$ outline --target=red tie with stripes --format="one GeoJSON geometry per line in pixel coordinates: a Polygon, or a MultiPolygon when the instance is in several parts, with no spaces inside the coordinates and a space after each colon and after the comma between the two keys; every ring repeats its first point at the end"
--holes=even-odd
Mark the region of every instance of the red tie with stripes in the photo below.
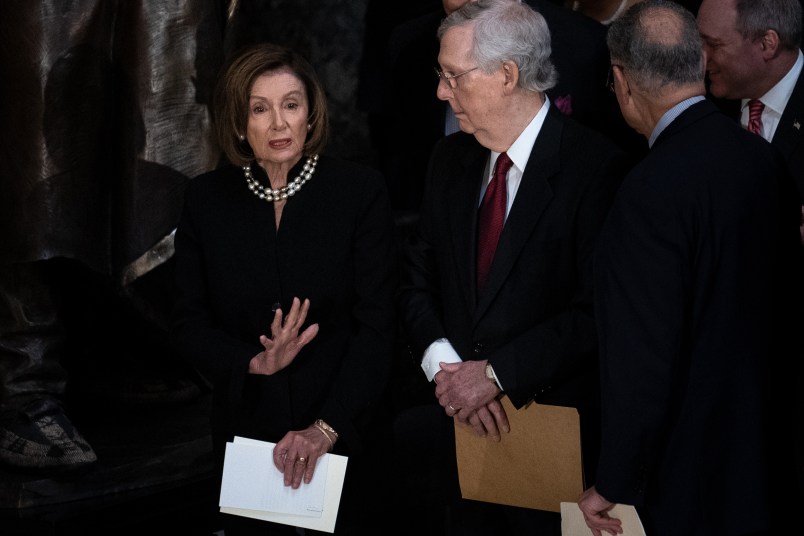
{"type": "Polygon", "coordinates": [[[759,135],[762,133],[762,127],[761,116],[765,106],[762,102],[756,99],[752,99],[748,102],[749,112],[749,119],[747,127],[749,131],[759,135]]]}
{"type": "Polygon", "coordinates": [[[494,174],[488,186],[479,210],[478,227],[477,258],[477,284],[478,290],[482,290],[488,276],[498,241],[504,225],[507,200],[507,192],[506,175],[512,165],[512,161],[504,151],[499,156],[495,164],[494,174]]]}

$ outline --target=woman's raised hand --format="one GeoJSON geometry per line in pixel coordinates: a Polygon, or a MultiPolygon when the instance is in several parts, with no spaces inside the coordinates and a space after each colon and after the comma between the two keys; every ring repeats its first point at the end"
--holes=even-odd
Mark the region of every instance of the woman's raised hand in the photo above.
{"type": "Polygon", "coordinates": [[[260,342],[263,346],[264,350],[252,358],[249,367],[249,373],[271,375],[287,367],[295,358],[303,347],[316,337],[319,328],[318,324],[313,324],[307,327],[303,332],[299,333],[300,328],[304,324],[310,305],[309,299],[305,299],[303,303],[298,298],[294,296],[290,312],[284,317],[281,308],[276,310],[271,326],[271,337],[260,335],[260,342]]]}

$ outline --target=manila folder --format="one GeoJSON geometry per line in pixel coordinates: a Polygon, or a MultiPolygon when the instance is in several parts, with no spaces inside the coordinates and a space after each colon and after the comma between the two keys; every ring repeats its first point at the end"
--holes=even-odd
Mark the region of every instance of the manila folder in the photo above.
{"type": "Polygon", "coordinates": [[[462,498],[555,512],[561,512],[561,502],[576,502],[584,489],[581,458],[579,416],[576,408],[545,405],[531,403],[518,411],[514,408],[508,397],[502,397],[501,402],[509,420],[510,433],[503,433],[499,442],[477,435],[472,427],[455,421],[456,454],[462,498]]]}

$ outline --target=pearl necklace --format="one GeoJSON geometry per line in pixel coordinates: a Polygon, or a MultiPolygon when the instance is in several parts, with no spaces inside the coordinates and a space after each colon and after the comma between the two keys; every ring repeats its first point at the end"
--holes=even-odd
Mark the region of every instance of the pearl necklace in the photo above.
{"type": "Polygon", "coordinates": [[[284,200],[298,192],[305,183],[310,180],[315,170],[318,159],[318,154],[308,158],[302,169],[301,173],[284,187],[277,189],[262,186],[252,175],[250,165],[243,166],[243,169],[248,187],[256,196],[268,202],[274,202],[284,200]]]}

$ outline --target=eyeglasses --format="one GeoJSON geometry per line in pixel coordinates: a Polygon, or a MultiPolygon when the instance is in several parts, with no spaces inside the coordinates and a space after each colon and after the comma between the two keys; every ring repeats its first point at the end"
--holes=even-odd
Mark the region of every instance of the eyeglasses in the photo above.
{"type": "Polygon", "coordinates": [[[455,80],[460,77],[479,68],[480,67],[475,67],[454,75],[448,75],[439,68],[435,67],[435,72],[439,82],[443,81],[452,89],[457,89],[457,83],[455,80]]]}
{"type": "Polygon", "coordinates": [[[623,72],[625,70],[624,66],[617,64],[611,64],[608,73],[606,82],[606,86],[611,92],[615,92],[615,88],[614,81],[615,81],[613,73],[613,68],[616,67],[620,68],[623,72]]]}

